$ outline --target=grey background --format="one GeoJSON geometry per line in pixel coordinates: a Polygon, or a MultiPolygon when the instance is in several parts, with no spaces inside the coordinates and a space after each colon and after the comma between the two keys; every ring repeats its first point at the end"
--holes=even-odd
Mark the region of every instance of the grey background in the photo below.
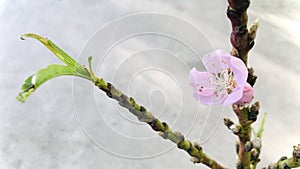
{"type": "MultiPolygon", "coordinates": [[[[97,31],[106,24],[120,17],[140,12],[153,12],[169,14],[187,20],[200,30],[207,38],[200,36],[199,53],[203,54],[217,48],[230,51],[229,39],[230,25],[225,13],[227,4],[225,1],[210,1],[206,0],[190,1],[159,1],[149,0],[139,1],[135,0],[113,1],[70,1],[66,0],[54,1],[2,1],[0,3],[0,59],[1,63],[0,72],[1,103],[0,108],[0,168],[11,169],[29,169],[41,168],[58,169],[134,168],[206,168],[205,166],[191,163],[186,153],[173,147],[172,143],[156,136],[148,126],[138,123],[136,119],[105,96],[86,81],[64,77],[48,82],[29,98],[24,105],[14,99],[24,79],[31,74],[51,63],[60,63],[50,52],[34,40],[19,41],[19,36],[23,33],[31,32],[48,37],[54,41],[71,55],[79,58],[80,62],[86,64],[87,55],[92,55],[96,58],[94,63],[98,75],[114,82],[116,86],[131,95],[162,119],[170,123],[171,127],[186,134],[188,139],[202,141],[204,150],[229,168],[233,168],[235,164],[234,142],[236,138],[218,121],[220,117],[227,116],[235,118],[229,107],[223,110],[219,107],[209,108],[198,104],[192,97],[192,91],[187,83],[188,69],[194,66],[202,67],[200,61],[183,47],[168,38],[160,37],[142,37],[127,41],[112,52],[109,59],[99,64],[101,55],[97,56],[99,50],[104,50],[104,47],[89,39],[97,31]],[[163,68],[174,76],[176,80],[165,74],[158,74],[147,72],[129,84],[133,76],[143,65],[163,68]],[[149,53],[139,52],[135,60],[134,51],[151,48],[160,48],[173,52],[184,59],[183,63],[171,55],[163,59],[164,52],[153,50],[149,53]],[[172,150],[160,155],[154,155],[170,149],[172,150]],[[203,122],[209,113],[208,123],[203,122]],[[150,156],[152,158],[132,158],[150,156]],[[177,81],[180,87],[176,86],[177,81]]],[[[292,146],[300,143],[299,125],[300,115],[299,110],[300,76],[299,57],[300,35],[298,31],[300,27],[300,2],[296,0],[261,0],[252,2],[249,12],[250,21],[260,17],[260,26],[255,46],[250,55],[250,64],[253,65],[259,78],[255,87],[255,99],[262,103],[261,112],[269,112],[263,138],[262,161],[260,166],[265,165],[285,155],[291,155],[292,146]]],[[[109,32],[127,30],[131,27],[138,27],[141,23],[131,24],[120,29],[109,32]]],[[[170,28],[170,32],[183,31],[181,24],[170,28]]],[[[101,44],[114,38],[108,32],[101,44]]],[[[151,28],[166,26],[163,19],[151,28]]],[[[186,38],[197,44],[197,39],[186,34],[186,38]]]]}

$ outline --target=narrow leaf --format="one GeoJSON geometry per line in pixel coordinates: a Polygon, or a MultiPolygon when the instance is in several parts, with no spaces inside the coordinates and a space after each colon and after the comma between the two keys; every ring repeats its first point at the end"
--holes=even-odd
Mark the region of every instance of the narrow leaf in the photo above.
{"type": "Polygon", "coordinates": [[[26,37],[35,39],[39,41],[45,46],[54,54],[63,62],[67,65],[71,67],[77,72],[85,76],[89,76],[89,72],[81,65],[78,63],[71,57],[61,49],[54,43],[50,40],[41,36],[34,34],[28,33],[30,34],[25,34],[21,35],[21,39],[24,40],[26,37]]]}
{"type": "Polygon", "coordinates": [[[267,113],[264,113],[263,116],[263,118],[257,133],[257,137],[260,138],[262,137],[262,133],[263,133],[266,120],[267,113]]]}
{"type": "Polygon", "coordinates": [[[56,64],[52,64],[47,67],[40,70],[35,74],[28,77],[24,82],[22,86],[21,91],[17,97],[18,100],[22,102],[26,102],[24,101],[41,85],[47,81],[56,77],[66,75],[70,75],[77,76],[91,80],[91,78],[92,77],[83,75],[75,71],[74,68],[68,67],[70,66],[65,66],[56,64]]]}

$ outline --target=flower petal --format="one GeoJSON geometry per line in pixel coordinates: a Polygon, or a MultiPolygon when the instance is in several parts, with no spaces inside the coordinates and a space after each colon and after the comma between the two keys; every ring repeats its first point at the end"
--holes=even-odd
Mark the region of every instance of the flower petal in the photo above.
{"type": "Polygon", "coordinates": [[[246,66],[242,60],[238,58],[234,57],[231,57],[231,59],[229,63],[229,67],[230,67],[235,77],[235,80],[238,86],[244,86],[248,76],[248,71],[246,66]]]}
{"type": "Polygon", "coordinates": [[[195,92],[195,94],[206,96],[209,96],[213,94],[212,88],[212,84],[209,82],[210,78],[209,73],[207,72],[200,72],[195,69],[197,68],[193,68],[190,72],[190,76],[189,81],[190,85],[194,88],[195,92]]]}
{"type": "Polygon", "coordinates": [[[229,105],[234,103],[238,101],[243,95],[243,87],[237,87],[237,89],[233,90],[224,101],[223,104],[224,105],[229,105]]]}
{"type": "Polygon", "coordinates": [[[206,105],[213,105],[222,104],[222,103],[224,99],[220,99],[215,97],[214,95],[210,96],[208,96],[198,95],[194,93],[194,97],[203,104],[206,105]]]}
{"type": "Polygon", "coordinates": [[[222,50],[217,50],[211,53],[206,54],[202,59],[202,61],[206,69],[209,73],[214,73],[216,74],[221,72],[227,68],[228,67],[227,62],[223,59],[230,60],[225,57],[229,55],[229,54],[222,50]],[[226,62],[223,62],[224,61],[226,62]]]}

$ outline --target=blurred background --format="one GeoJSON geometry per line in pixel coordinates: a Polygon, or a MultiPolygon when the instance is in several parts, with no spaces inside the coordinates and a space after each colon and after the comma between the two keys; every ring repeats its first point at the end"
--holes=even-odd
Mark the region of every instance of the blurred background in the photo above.
{"type": "MultiPolygon", "coordinates": [[[[57,0],[33,1],[28,0],[18,1],[0,0],[0,89],[0,168],[11,169],[32,169],[39,168],[60,169],[71,168],[75,169],[122,168],[175,168],[208,168],[204,165],[191,163],[188,154],[176,148],[173,143],[158,136],[146,125],[142,123],[112,100],[108,99],[103,92],[99,91],[90,83],[79,78],[61,77],[48,82],[41,87],[23,104],[15,99],[25,78],[51,63],[61,63],[48,50],[36,41],[32,40],[20,41],[19,36],[24,33],[34,33],[48,37],[81,63],[87,65],[88,56],[94,56],[93,66],[97,75],[111,82],[127,94],[133,97],[162,120],[168,122],[173,129],[181,131],[188,139],[200,142],[205,152],[230,168],[234,168],[236,159],[234,143],[237,139],[226,128],[221,121],[224,116],[236,119],[230,107],[203,106],[192,97],[192,90],[188,83],[189,70],[193,67],[205,71],[200,60],[203,55],[216,49],[230,50],[229,36],[231,27],[226,15],[227,2],[202,0],[192,1],[125,0],[121,1],[114,0],[104,1],[57,0]]],[[[255,88],[255,101],[260,101],[261,107],[260,119],[253,126],[258,128],[263,112],[268,112],[263,139],[263,144],[260,167],[276,161],[282,156],[291,156],[292,147],[300,142],[299,122],[300,118],[300,75],[300,47],[300,0],[253,0],[249,10],[249,23],[259,17],[260,25],[255,45],[250,54],[250,63],[254,68],[258,78],[255,88]]]]}

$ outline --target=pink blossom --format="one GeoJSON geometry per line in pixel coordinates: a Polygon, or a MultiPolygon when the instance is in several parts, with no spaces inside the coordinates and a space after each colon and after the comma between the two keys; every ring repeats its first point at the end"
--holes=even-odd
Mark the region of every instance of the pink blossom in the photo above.
{"type": "Polygon", "coordinates": [[[246,85],[247,84],[246,79],[247,81],[248,72],[247,68],[244,63],[240,59],[230,55],[224,51],[220,50],[215,51],[207,54],[203,57],[202,61],[207,71],[208,72],[200,72],[193,68],[190,73],[189,81],[190,85],[194,88],[194,97],[198,100],[203,104],[208,105],[213,105],[220,104],[227,105],[232,104],[237,102],[239,103],[250,102],[253,97],[253,89],[246,85]],[[243,98],[244,87],[247,87],[245,91],[245,95],[243,98]]]}

